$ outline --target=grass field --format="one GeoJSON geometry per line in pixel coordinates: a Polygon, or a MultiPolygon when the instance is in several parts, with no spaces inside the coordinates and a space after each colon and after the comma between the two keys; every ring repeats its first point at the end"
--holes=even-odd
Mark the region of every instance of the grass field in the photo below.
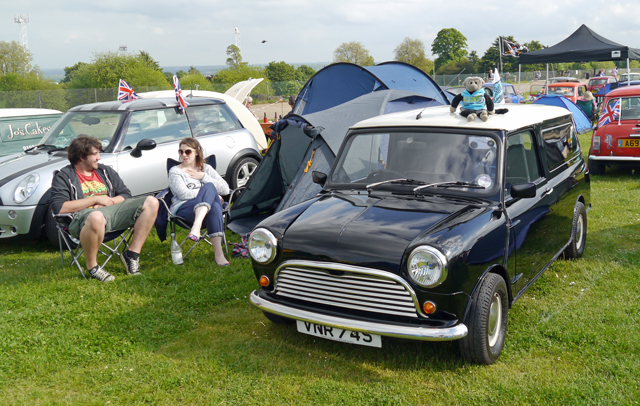
{"type": "MultiPolygon", "coordinates": [[[[207,246],[198,247],[181,268],[171,265],[168,242],[160,243],[154,234],[148,240],[141,260],[143,277],[124,276],[124,266],[116,259],[106,268],[117,277],[111,284],[83,280],[75,268],[61,267],[59,253],[45,242],[28,245],[0,244],[0,405],[133,405],[137,404],[276,405],[318,404],[353,405],[465,405],[469,404],[550,405],[637,405],[640,399],[640,218],[638,174],[618,168],[592,180],[592,208],[589,213],[586,254],[578,261],[557,261],[511,310],[505,349],[497,363],[489,367],[463,363],[454,343],[430,343],[383,339],[383,349],[354,346],[319,339],[297,333],[294,326],[273,325],[248,303],[247,295],[257,286],[248,260],[233,259],[229,268],[212,267],[213,255],[207,246]]],[[[580,137],[585,150],[589,144],[589,135],[580,137]]]]}

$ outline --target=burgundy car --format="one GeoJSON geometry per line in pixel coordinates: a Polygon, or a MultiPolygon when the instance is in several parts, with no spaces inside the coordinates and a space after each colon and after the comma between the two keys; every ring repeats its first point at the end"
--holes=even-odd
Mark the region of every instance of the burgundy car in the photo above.
{"type": "Polygon", "coordinates": [[[597,77],[593,77],[589,79],[587,86],[587,90],[594,94],[598,92],[600,88],[604,87],[607,84],[613,83],[617,83],[617,79],[612,76],[601,76],[597,77]]]}

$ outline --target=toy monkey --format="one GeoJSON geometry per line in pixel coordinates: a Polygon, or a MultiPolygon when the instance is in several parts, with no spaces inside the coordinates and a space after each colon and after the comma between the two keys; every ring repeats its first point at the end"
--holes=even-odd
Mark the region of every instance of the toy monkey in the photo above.
{"type": "Polygon", "coordinates": [[[472,121],[477,117],[484,121],[488,121],[488,115],[494,114],[494,104],[492,99],[485,91],[483,87],[485,82],[482,78],[470,76],[466,78],[463,83],[465,90],[460,94],[454,97],[449,110],[454,113],[462,100],[460,115],[467,118],[468,121],[472,121]]]}

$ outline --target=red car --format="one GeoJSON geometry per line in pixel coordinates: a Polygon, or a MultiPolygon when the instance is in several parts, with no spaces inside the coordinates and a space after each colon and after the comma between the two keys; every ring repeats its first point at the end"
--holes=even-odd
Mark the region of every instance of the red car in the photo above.
{"type": "Polygon", "coordinates": [[[548,85],[548,94],[553,95],[557,95],[565,97],[571,100],[575,103],[577,102],[577,99],[583,96],[586,90],[586,86],[579,82],[560,82],[548,85]]]}
{"type": "Polygon", "coordinates": [[[597,77],[593,77],[589,79],[587,86],[587,90],[595,94],[597,93],[599,89],[605,86],[607,84],[614,83],[618,82],[616,78],[612,76],[601,76],[597,77]]]}
{"type": "Polygon", "coordinates": [[[609,92],[605,97],[602,110],[600,114],[600,120],[593,133],[588,163],[591,174],[596,175],[604,174],[606,166],[619,165],[640,166],[640,86],[630,86],[616,89],[609,92]]]}

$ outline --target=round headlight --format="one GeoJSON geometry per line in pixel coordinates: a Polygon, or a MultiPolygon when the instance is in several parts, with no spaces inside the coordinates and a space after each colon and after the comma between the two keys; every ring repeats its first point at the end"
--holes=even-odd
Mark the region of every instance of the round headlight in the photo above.
{"type": "Polygon", "coordinates": [[[422,246],[413,250],[408,261],[408,272],[410,276],[418,285],[429,288],[434,287],[442,283],[447,278],[448,263],[446,257],[438,250],[432,247],[426,246],[422,246]]]}
{"type": "Polygon", "coordinates": [[[272,261],[275,257],[277,249],[277,240],[271,232],[263,228],[259,228],[252,232],[249,239],[249,252],[251,257],[256,261],[260,263],[266,264],[272,261]]]}
{"type": "Polygon", "coordinates": [[[34,193],[36,189],[39,184],[40,179],[38,174],[30,174],[19,183],[15,190],[14,195],[14,202],[19,204],[25,201],[34,193]]]}

